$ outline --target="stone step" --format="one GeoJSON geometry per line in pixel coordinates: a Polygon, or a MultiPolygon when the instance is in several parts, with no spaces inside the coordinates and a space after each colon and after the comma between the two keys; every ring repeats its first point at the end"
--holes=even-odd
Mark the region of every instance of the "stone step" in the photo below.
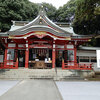
{"type": "Polygon", "coordinates": [[[89,81],[100,81],[100,72],[95,72],[95,75],[93,77],[87,78],[89,81]]]}
{"type": "Polygon", "coordinates": [[[66,81],[73,81],[78,80],[76,81],[80,80],[84,80],[85,78],[78,76],[68,76],[64,77],[59,77],[58,76],[59,80],[66,81]]]}
{"type": "Polygon", "coordinates": [[[89,81],[100,81],[100,78],[88,78],[89,81]]]}
{"type": "MultiPolygon", "coordinates": [[[[57,70],[53,69],[28,69],[22,68],[24,69],[5,69],[4,71],[4,69],[0,71],[0,79],[48,79],[61,80],[59,79],[66,80],[78,80],[82,79],[82,78],[79,71],[73,70],[69,70],[55,69],[57,70]]],[[[86,75],[91,74],[87,71],[84,72],[83,70],[82,75],[86,75]]]]}
{"type": "Polygon", "coordinates": [[[95,75],[94,78],[100,78],[100,75],[95,75]]]}
{"type": "Polygon", "coordinates": [[[100,75],[100,72],[95,72],[95,75],[100,75]]]}

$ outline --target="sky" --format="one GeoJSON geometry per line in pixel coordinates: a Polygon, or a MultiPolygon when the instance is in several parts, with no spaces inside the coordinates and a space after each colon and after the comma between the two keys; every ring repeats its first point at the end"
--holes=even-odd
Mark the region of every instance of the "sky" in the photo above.
{"type": "Polygon", "coordinates": [[[35,3],[42,3],[43,2],[50,3],[58,9],[61,5],[62,6],[68,2],[70,0],[28,0],[35,3]]]}

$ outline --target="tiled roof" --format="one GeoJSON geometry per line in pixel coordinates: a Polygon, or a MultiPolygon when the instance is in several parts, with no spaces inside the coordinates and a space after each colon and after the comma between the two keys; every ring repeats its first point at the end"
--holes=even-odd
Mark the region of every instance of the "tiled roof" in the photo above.
{"type": "Polygon", "coordinates": [[[59,32],[58,31],[47,26],[37,25],[26,29],[23,29],[21,32],[20,30],[14,31],[9,31],[8,34],[13,35],[22,35],[30,32],[39,31],[44,31],[49,32],[57,36],[60,36],[65,37],[70,35],[70,33],[66,33],[68,34],[59,32]]]}
{"type": "Polygon", "coordinates": [[[7,32],[3,33],[4,32],[0,32],[0,36],[2,37],[3,36],[8,36],[7,32]]]}
{"type": "Polygon", "coordinates": [[[86,50],[100,50],[100,47],[88,47],[80,46],[79,49],[86,50]]]}
{"type": "Polygon", "coordinates": [[[37,19],[35,19],[29,23],[24,26],[23,26],[20,28],[17,27],[15,30],[11,30],[8,32],[6,32],[10,35],[23,35],[30,32],[35,31],[46,31],[58,36],[64,36],[62,37],[71,36],[74,34],[70,32],[68,32],[57,25],[50,20],[43,11],[40,11],[39,15],[35,18],[37,19]]]}

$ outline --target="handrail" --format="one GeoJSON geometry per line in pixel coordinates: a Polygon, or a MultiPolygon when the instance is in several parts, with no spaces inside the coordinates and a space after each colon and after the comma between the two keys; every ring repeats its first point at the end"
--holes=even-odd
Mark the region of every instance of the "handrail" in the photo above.
{"type": "Polygon", "coordinates": [[[0,67],[3,67],[4,65],[3,61],[1,64],[0,62],[0,67]]]}
{"type": "Polygon", "coordinates": [[[18,61],[16,59],[16,62],[8,60],[6,61],[5,61],[2,63],[0,63],[0,69],[7,69],[5,68],[12,69],[17,69],[18,67],[18,61]]]}

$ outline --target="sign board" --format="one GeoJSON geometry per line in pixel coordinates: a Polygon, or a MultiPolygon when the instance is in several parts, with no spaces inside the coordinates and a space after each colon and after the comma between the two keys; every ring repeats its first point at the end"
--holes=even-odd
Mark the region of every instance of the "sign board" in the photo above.
{"type": "Polygon", "coordinates": [[[74,47],[74,45],[67,45],[68,50],[69,49],[73,49],[74,47]]]}
{"type": "Polygon", "coordinates": [[[95,51],[97,52],[97,67],[100,68],[100,50],[95,51]]]}
{"type": "Polygon", "coordinates": [[[64,45],[56,45],[58,49],[59,48],[64,48],[64,45]]]}
{"type": "Polygon", "coordinates": [[[50,45],[36,45],[32,44],[34,45],[29,45],[29,48],[52,48],[52,46],[50,45]]]}
{"type": "Polygon", "coordinates": [[[15,44],[8,44],[8,47],[15,47],[17,45],[15,44]]]}

